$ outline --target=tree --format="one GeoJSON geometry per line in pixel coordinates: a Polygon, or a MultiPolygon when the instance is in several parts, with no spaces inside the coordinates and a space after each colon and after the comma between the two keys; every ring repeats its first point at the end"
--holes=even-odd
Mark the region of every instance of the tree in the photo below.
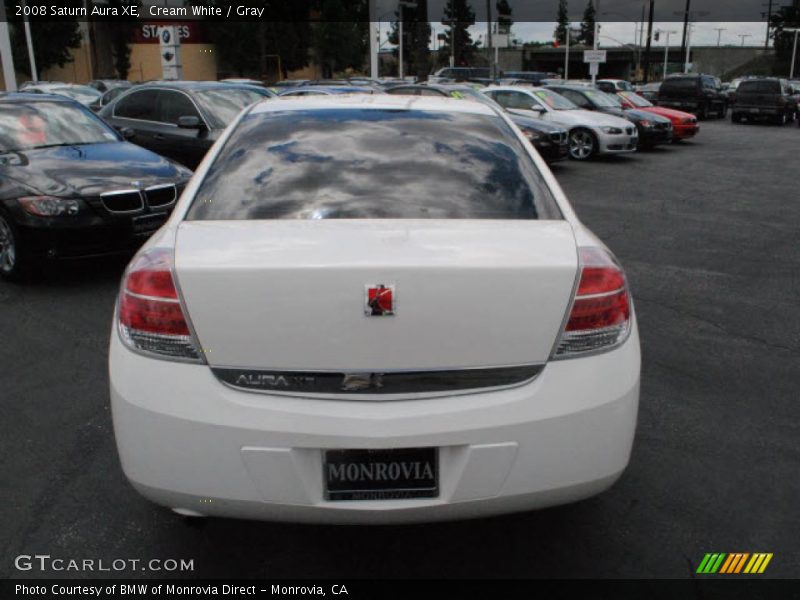
{"type": "Polygon", "coordinates": [[[473,59],[478,45],[473,42],[468,28],[475,23],[475,14],[468,0],[448,0],[446,5],[441,23],[449,26],[447,31],[444,45],[440,51],[440,61],[447,62],[452,54],[454,66],[468,66],[473,59]]]}
{"type": "MultiPolygon", "coordinates": [[[[793,5],[781,7],[779,11],[772,16],[771,23],[776,57],[775,74],[785,76],[789,68],[791,61],[791,55],[794,48],[794,32],[789,32],[783,31],[787,28],[796,28],[800,27],[800,1],[796,1],[793,5]]],[[[797,58],[798,64],[800,64],[800,58],[797,58]]]]}
{"type": "MultiPolygon", "coordinates": [[[[57,65],[61,67],[73,60],[71,49],[80,47],[81,41],[81,36],[77,19],[73,18],[62,18],[58,21],[41,21],[37,19],[30,19],[30,28],[36,66],[39,74],[51,67],[57,65]]],[[[30,76],[30,65],[22,17],[17,17],[14,3],[6,0],[6,13],[9,24],[13,58],[16,70],[24,73],[30,76]]]]}
{"type": "Polygon", "coordinates": [[[497,20],[497,33],[501,34],[510,35],[511,33],[511,28],[513,24],[512,13],[512,9],[507,0],[499,0],[496,2],[497,20]]]}
{"type": "Polygon", "coordinates": [[[587,46],[594,46],[594,36],[596,17],[594,2],[594,0],[589,0],[585,9],[581,26],[581,30],[578,39],[579,42],[584,44],[587,46]]]}
{"type": "MultiPolygon", "coordinates": [[[[403,18],[403,38],[404,74],[416,75],[420,80],[425,80],[430,70],[430,45],[431,28],[427,18],[427,0],[416,0],[416,8],[400,6],[399,10],[395,13],[398,18],[393,24],[387,39],[389,43],[399,47],[399,20],[403,18]]],[[[397,47],[392,53],[397,57],[399,53],[397,47]]]]}
{"type": "MultiPolygon", "coordinates": [[[[215,45],[221,69],[242,77],[248,76],[257,78],[270,76],[274,73],[276,78],[286,77],[289,71],[300,69],[308,65],[310,40],[310,26],[308,19],[311,4],[310,0],[296,0],[278,3],[265,0],[251,0],[247,6],[264,9],[264,17],[259,20],[229,20],[222,23],[209,21],[205,23],[205,29],[209,38],[215,45]],[[282,72],[276,72],[279,59],[282,72]]],[[[192,4],[212,6],[219,5],[215,0],[193,0],[192,4]]]]}
{"type": "MultiPolygon", "coordinates": [[[[111,38],[111,48],[114,65],[117,75],[121,79],[127,79],[131,66],[130,60],[131,50],[130,46],[136,26],[134,21],[120,19],[117,19],[106,22],[106,27],[110,34],[111,38]]],[[[117,8],[121,14],[124,7],[133,6],[139,6],[138,0],[108,0],[108,6],[117,8]]]]}
{"type": "Polygon", "coordinates": [[[557,25],[554,34],[554,38],[559,45],[565,45],[567,41],[567,37],[570,25],[568,10],[568,0],[559,0],[559,3],[557,17],[557,25]]]}
{"type": "Polygon", "coordinates": [[[367,12],[369,6],[362,0],[351,4],[346,8],[343,0],[320,0],[320,19],[312,25],[311,45],[317,62],[322,68],[324,77],[331,77],[334,73],[348,70],[363,71],[367,56],[369,28],[367,12]]]}

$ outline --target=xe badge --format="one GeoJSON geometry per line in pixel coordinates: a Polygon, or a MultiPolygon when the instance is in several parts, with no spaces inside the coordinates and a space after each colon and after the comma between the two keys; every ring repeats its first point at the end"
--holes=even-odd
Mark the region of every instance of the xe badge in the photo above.
{"type": "Polygon", "coordinates": [[[395,313],[395,307],[396,297],[394,285],[374,284],[366,285],[365,304],[364,310],[366,316],[393,316],[395,313]]]}

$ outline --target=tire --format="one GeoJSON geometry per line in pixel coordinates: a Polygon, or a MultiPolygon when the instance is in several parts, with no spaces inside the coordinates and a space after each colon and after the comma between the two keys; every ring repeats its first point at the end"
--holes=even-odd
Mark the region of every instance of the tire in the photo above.
{"type": "Polygon", "coordinates": [[[28,273],[28,265],[26,259],[25,253],[18,234],[12,222],[4,213],[0,212],[0,277],[13,281],[17,281],[24,278],[28,273]]]}
{"type": "Polygon", "coordinates": [[[727,115],[728,108],[727,105],[723,104],[720,108],[717,114],[719,119],[725,119],[727,115]]]}
{"type": "Polygon", "coordinates": [[[708,106],[706,102],[698,106],[697,116],[698,120],[708,120],[708,106]]]}
{"type": "Polygon", "coordinates": [[[569,141],[569,155],[571,159],[579,161],[589,160],[596,155],[598,147],[598,143],[594,134],[587,129],[579,128],[570,132],[569,141]]]}
{"type": "Polygon", "coordinates": [[[732,111],[731,118],[732,122],[735,123],[741,123],[742,119],[741,115],[739,113],[733,112],[732,111]]]}
{"type": "Polygon", "coordinates": [[[776,124],[779,126],[785,126],[788,122],[788,118],[785,112],[784,112],[780,114],[782,115],[777,116],[775,120],[776,124]]]}

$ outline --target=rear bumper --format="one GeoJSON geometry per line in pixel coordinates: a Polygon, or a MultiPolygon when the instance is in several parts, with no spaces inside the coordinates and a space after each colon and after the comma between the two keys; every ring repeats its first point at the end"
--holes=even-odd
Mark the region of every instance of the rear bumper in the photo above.
{"type": "Polygon", "coordinates": [[[467,518],[532,509],[579,500],[607,489],[619,476],[629,461],[638,410],[640,353],[636,328],[626,342],[611,352],[583,358],[550,362],[535,380],[512,389],[423,400],[376,402],[301,399],[233,390],[220,383],[206,366],[154,360],[127,351],[113,331],[110,352],[111,401],[116,438],[123,470],[136,489],[148,499],[187,514],[327,523],[388,523],[467,518]],[[431,446],[439,448],[439,498],[331,502],[324,499],[322,461],[323,449],[408,448],[431,446]]]}

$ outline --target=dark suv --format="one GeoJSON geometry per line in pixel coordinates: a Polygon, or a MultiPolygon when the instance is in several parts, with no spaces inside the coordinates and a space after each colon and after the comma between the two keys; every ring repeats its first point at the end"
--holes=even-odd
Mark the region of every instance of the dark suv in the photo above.
{"type": "Polygon", "coordinates": [[[699,119],[706,119],[712,113],[723,119],[727,114],[728,102],[719,80],[713,76],[702,74],[688,75],[669,76],[660,86],[658,94],[658,105],[669,108],[695,113],[699,119]]]}
{"type": "Polygon", "coordinates": [[[793,120],[798,107],[793,88],[786,80],[775,78],[755,78],[745,80],[740,83],[736,91],[735,102],[732,108],[732,121],[736,123],[741,122],[744,117],[749,121],[764,119],[783,125],[793,120]]]}

